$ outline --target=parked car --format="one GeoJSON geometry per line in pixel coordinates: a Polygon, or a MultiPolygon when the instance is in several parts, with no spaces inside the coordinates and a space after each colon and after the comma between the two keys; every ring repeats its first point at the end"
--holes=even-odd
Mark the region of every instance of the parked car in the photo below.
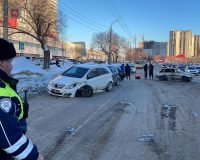
{"type": "Polygon", "coordinates": [[[81,64],[84,63],[80,61],[75,59],[68,59],[70,58],[66,59],[74,64],[81,64]]]}
{"type": "Polygon", "coordinates": [[[198,65],[197,64],[196,69],[198,72],[199,75],[200,73],[200,65],[198,65]]]}
{"type": "Polygon", "coordinates": [[[121,82],[125,77],[125,72],[120,69],[122,68],[118,67],[117,68],[118,72],[121,82]]]}
{"type": "Polygon", "coordinates": [[[184,72],[178,69],[172,68],[165,68],[161,69],[157,74],[156,72],[155,78],[159,80],[181,80],[185,82],[191,81],[193,79],[193,75],[189,73],[184,72]]]}
{"type": "Polygon", "coordinates": [[[131,73],[136,73],[136,69],[135,65],[131,64],[129,64],[131,71],[131,73]]]}
{"type": "Polygon", "coordinates": [[[43,59],[41,58],[35,58],[33,61],[34,64],[37,65],[42,65],[43,63],[43,59]]]}
{"type": "Polygon", "coordinates": [[[112,75],[113,81],[116,86],[118,86],[120,82],[120,77],[118,71],[116,67],[111,65],[109,65],[107,66],[112,73],[112,75]]]}
{"type": "Polygon", "coordinates": [[[187,66],[185,70],[185,72],[196,75],[198,75],[198,71],[195,66],[187,66]]]}
{"type": "Polygon", "coordinates": [[[180,70],[184,72],[185,72],[185,70],[186,66],[182,65],[179,65],[178,68],[180,70]]]}
{"type": "Polygon", "coordinates": [[[67,70],[61,75],[58,76],[49,83],[47,89],[48,93],[56,96],[69,97],[80,96],[89,97],[93,95],[93,93],[97,93],[99,90],[103,90],[110,91],[112,90],[113,81],[112,74],[108,68],[103,66],[88,65],[80,64],[72,67],[67,70]]]}

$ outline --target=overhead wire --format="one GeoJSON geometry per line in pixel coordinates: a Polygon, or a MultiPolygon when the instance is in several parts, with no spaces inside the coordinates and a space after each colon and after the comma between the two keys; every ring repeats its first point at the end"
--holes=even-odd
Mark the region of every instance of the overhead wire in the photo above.
{"type": "Polygon", "coordinates": [[[66,14],[67,12],[67,15],[69,18],[70,19],[77,22],[78,23],[84,26],[93,30],[98,31],[105,30],[105,29],[104,25],[101,24],[95,21],[90,19],[85,16],[84,16],[64,3],[60,1],[61,2],[57,4],[66,14]]]}
{"type": "Polygon", "coordinates": [[[68,8],[69,11],[70,9],[70,11],[75,13],[76,14],[80,17],[86,20],[87,22],[92,23],[99,27],[105,27],[103,28],[107,27],[106,28],[108,27],[95,21],[81,14],[69,6],[65,3],[61,1],[60,1],[64,6],[68,8]]]}
{"type": "Polygon", "coordinates": [[[111,0],[103,0],[103,1],[105,5],[113,16],[114,16],[115,19],[120,19],[119,23],[121,27],[124,31],[129,37],[132,37],[132,35],[129,29],[128,28],[128,27],[120,13],[118,8],[115,3],[111,0]]]}
{"type": "Polygon", "coordinates": [[[122,19],[123,24],[126,29],[128,34],[131,35],[131,33],[124,19],[121,15],[119,10],[116,4],[116,2],[115,4],[113,0],[110,0],[111,3],[118,16],[122,19]]]}

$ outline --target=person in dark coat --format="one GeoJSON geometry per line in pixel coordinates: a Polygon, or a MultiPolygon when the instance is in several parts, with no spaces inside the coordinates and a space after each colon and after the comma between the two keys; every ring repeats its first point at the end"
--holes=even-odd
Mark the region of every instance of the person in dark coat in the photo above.
{"type": "Polygon", "coordinates": [[[56,61],[56,65],[59,67],[60,67],[59,60],[57,57],[56,61]]]}
{"type": "Polygon", "coordinates": [[[124,72],[125,72],[125,67],[123,63],[120,67],[121,71],[124,72]]]}
{"type": "Polygon", "coordinates": [[[145,79],[147,79],[147,75],[148,67],[147,62],[144,66],[144,75],[145,79]]]}
{"type": "Polygon", "coordinates": [[[127,63],[125,67],[126,77],[126,79],[131,79],[130,76],[130,72],[131,70],[129,64],[127,63]]]}
{"type": "Polygon", "coordinates": [[[149,66],[149,79],[151,79],[152,78],[153,80],[153,73],[154,67],[152,63],[150,63],[149,66]]]}
{"type": "Polygon", "coordinates": [[[33,144],[29,138],[25,135],[27,126],[26,121],[27,116],[28,118],[28,102],[23,102],[16,90],[17,86],[18,80],[11,77],[12,66],[13,68],[12,61],[16,55],[16,51],[13,44],[4,39],[0,38],[0,160],[11,160],[15,159],[20,160],[45,160],[39,153],[36,145],[33,144]]]}

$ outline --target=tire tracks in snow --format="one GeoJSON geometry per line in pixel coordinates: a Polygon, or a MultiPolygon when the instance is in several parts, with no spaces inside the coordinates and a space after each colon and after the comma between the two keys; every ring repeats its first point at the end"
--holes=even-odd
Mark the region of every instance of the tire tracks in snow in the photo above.
{"type": "MultiPolygon", "coordinates": [[[[102,124],[103,124],[103,126],[99,126],[95,129],[93,130],[97,130],[104,127],[109,126],[105,132],[106,133],[101,136],[96,133],[94,135],[96,134],[100,137],[95,137],[99,140],[97,144],[103,144],[101,145],[96,145],[96,147],[94,147],[96,151],[91,151],[90,157],[90,159],[92,159],[91,157],[95,157],[99,154],[100,150],[104,147],[97,147],[98,146],[104,146],[109,137],[114,129],[113,126],[115,126],[124,112],[124,111],[126,104],[121,104],[120,102],[114,105],[107,107],[106,111],[104,111],[105,106],[109,104],[113,99],[113,98],[119,94],[122,89],[122,87],[121,87],[118,92],[114,94],[102,104],[98,106],[97,110],[93,113],[82,123],[78,126],[77,127],[73,133],[74,134],[69,134],[66,131],[60,134],[60,135],[57,139],[54,146],[49,147],[45,152],[46,152],[45,157],[46,160],[50,160],[54,159],[53,157],[65,146],[67,142],[72,141],[76,135],[80,135],[79,131],[80,132],[86,128],[90,124],[98,119],[100,121],[102,120],[98,117],[102,117],[103,122],[100,122],[95,125],[102,124]]],[[[83,139],[88,139],[86,138],[91,137],[90,132],[84,135],[87,136],[83,139]]],[[[96,144],[96,142],[98,141],[94,140],[96,144]]],[[[82,146],[83,145],[79,143],[79,145],[81,145],[82,146]]],[[[66,159],[66,157],[63,158],[66,159]]]]}

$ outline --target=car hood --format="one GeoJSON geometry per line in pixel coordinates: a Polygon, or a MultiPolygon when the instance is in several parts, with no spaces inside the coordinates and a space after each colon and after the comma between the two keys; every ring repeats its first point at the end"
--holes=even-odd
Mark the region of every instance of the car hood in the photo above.
{"type": "Polygon", "coordinates": [[[68,77],[60,75],[58,76],[50,82],[53,83],[60,84],[69,85],[80,82],[84,79],[82,78],[80,78],[68,77]]]}

